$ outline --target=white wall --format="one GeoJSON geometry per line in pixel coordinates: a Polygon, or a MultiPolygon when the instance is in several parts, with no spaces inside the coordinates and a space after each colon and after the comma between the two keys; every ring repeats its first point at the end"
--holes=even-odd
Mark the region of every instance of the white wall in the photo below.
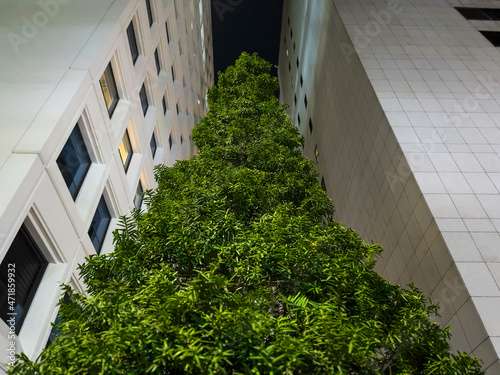
{"type": "MultiPolygon", "coordinates": [[[[36,2],[25,0],[1,0],[0,5],[0,111],[3,115],[0,132],[0,260],[4,257],[22,224],[26,224],[50,264],[44,275],[15,345],[17,353],[22,351],[34,359],[45,345],[57,312],[56,304],[60,293],[59,282],[71,283],[76,289],[85,290],[78,279],[77,265],[95,251],[87,233],[99,199],[103,194],[113,217],[101,254],[112,251],[111,234],[120,215],[128,214],[133,207],[133,199],[139,180],[144,189],[156,187],[152,168],[161,162],[171,166],[177,159],[189,157],[194,149],[188,137],[197,120],[206,113],[205,98],[206,89],[213,84],[213,64],[203,64],[203,54],[212,62],[210,4],[208,0],[177,1],[177,19],[173,0],[151,0],[154,22],[150,29],[144,0],[49,0],[36,2]],[[77,121],[80,126],[93,163],[77,198],[74,202],[55,162],[77,121]],[[121,100],[110,120],[105,106],[99,79],[111,60],[121,100]],[[129,133],[134,153],[129,169],[126,174],[117,150],[126,128],[129,133]],[[132,63],[126,30],[133,18],[140,54],[136,64],[132,63]],[[145,81],[150,105],[145,117],[142,113],[138,93],[145,81]],[[153,161],[149,144],[154,131],[158,147],[153,161]],[[157,75],[153,52],[158,47],[162,71],[157,75]],[[163,115],[162,100],[165,94],[169,110],[163,115]],[[165,21],[169,26],[170,43],[166,40],[165,21]],[[201,41],[201,22],[204,26],[204,52],[201,41]],[[176,81],[172,80],[170,68],[175,65],[176,81]],[[175,107],[178,102],[182,112],[178,117],[175,107]],[[169,145],[170,134],[173,141],[172,149],[169,145]]],[[[8,362],[6,355],[9,344],[7,325],[2,321],[0,325],[0,362],[8,362]]]]}
{"type": "MultiPolygon", "coordinates": [[[[385,250],[376,269],[391,282],[403,284],[413,282],[441,305],[439,322],[452,327],[452,345],[454,349],[470,352],[482,358],[490,374],[500,373],[500,321],[497,316],[500,306],[500,225],[500,182],[497,175],[500,170],[500,136],[499,51],[451,6],[458,1],[351,1],[308,1],[285,1],[279,67],[283,101],[290,103],[289,113],[302,132],[306,136],[305,154],[314,160],[316,146],[319,154],[318,168],[336,207],[336,219],[356,229],[362,237],[382,244],[385,250]],[[313,125],[312,134],[309,129],[310,118],[313,125]],[[308,100],[307,109],[304,102],[305,94],[308,100]]],[[[481,7],[496,6],[494,1],[480,1],[481,7]]],[[[474,2],[467,1],[465,6],[473,6],[474,2]]],[[[490,26],[500,30],[492,20],[490,26]]]]}

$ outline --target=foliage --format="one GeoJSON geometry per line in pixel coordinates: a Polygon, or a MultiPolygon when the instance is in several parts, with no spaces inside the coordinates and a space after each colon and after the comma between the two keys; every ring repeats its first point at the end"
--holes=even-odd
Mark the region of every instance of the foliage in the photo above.
{"type": "Polygon", "coordinates": [[[120,227],[114,234],[115,252],[104,256],[91,256],[79,269],[88,288],[86,296],[66,289],[70,296],[68,303],[61,302],[62,332],[34,363],[23,356],[11,370],[11,374],[316,374],[481,374],[479,361],[463,353],[450,354],[449,328],[442,329],[428,318],[438,310],[412,284],[407,289],[388,283],[372,270],[381,247],[363,242],[356,232],[332,220],[333,208],[331,201],[320,187],[312,163],[300,154],[303,140],[274,96],[279,83],[269,73],[271,65],[256,56],[244,54],[224,73],[219,73],[219,84],[207,93],[210,110],[193,131],[193,139],[199,151],[197,155],[170,168],[162,165],[156,168],[157,189],[146,192],[147,210],[121,218],[120,227]]]}

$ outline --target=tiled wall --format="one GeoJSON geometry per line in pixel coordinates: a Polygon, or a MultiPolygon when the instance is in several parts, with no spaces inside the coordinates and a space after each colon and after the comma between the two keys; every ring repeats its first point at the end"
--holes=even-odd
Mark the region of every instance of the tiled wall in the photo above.
{"type": "MultiPolygon", "coordinates": [[[[282,100],[290,104],[289,113],[306,138],[305,154],[315,161],[336,206],[336,218],[359,231],[362,237],[382,244],[385,250],[376,270],[393,282],[403,284],[413,282],[441,305],[439,322],[452,327],[454,349],[471,352],[482,358],[490,374],[500,373],[500,320],[497,315],[500,310],[500,160],[497,154],[500,150],[500,52],[452,7],[461,5],[443,0],[422,1],[311,0],[307,1],[285,1],[279,66],[282,100]]],[[[494,1],[479,1],[482,7],[495,6],[494,1]]]]}

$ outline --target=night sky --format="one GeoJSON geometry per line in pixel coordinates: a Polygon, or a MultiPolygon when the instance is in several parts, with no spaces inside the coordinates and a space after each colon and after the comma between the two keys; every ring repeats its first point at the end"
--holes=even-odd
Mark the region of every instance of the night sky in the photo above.
{"type": "MultiPolygon", "coordinates": [[[[211,0],[212,4],[211,10],[212,14],[214,65],[216,74],[215,79],[217,81],[217,72],[225,70],[227,66],[232,65],[243,51],[251,53],[256,52],[263,58],[277,66],[278,62],[281,26],[283,0],[211,0]]],[[[277,76],[277,70],[273,67],[272,74],[277,76]]]]}

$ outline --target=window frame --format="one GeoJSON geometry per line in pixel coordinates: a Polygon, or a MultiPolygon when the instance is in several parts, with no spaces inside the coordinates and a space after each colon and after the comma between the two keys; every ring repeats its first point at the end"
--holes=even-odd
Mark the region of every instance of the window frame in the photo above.
{"type": "Polygon", "coordinates": [[[149,99],[147,94],[145,86],[145,82],[144,82],[139,92],[139,96],[141,104],[142,112],[143,110],[143,115],[145,116],[147,112],[150,105],[149,103],[149,99]]]}
{"type": "Polygon", "coordinates": [[[120,157],[121,158],[123,167],[124,167],[125,173],[127,173],[134,153],[133,150],[128,131],[128,129],[126,129],[123,136],[118,149],[120,157]],[[125,161],[121,150],[123,144],[124,151],[128,151],[125,159],[125,161]]]}
{"type": "Polygon", "coordinates": [[[112,65],[111,60],[106,67],[99,81],[104,99],[105,105],[107,109],[109,117],[111,119],[116,108],[120,98],[112,65]],[[103,86],[103,80],[104,78],[105,84],[108,88],[107,92],[111,98],[112,94],[109,89],[110,87],[115,93],[115,97],[112,97],[108,107],[108,103],[106,99],[106,95],[105,90],[103,86]],[[107,81],[107,78],[111,78],[109,83],[113,83],[111,87],[107,81]],[[108,72],[110,75],[109,77],[105,77],[108,72]],[[109,68],[109,73],[108,71],[109,68]]]}
{"type": "Polygon", "coordinates": [[[129,47],[131,54],[133,65],[136,63],[140,54],[139,47],[137,41],[137,37],[135,31],[134,23],[133,20],[132,20],[126,30],[127,38],[129,43],[129,47]],[[135,52],[137,54],[134,54],[134,50],[135,52]]]}
{"type": "MultiPolygon", "coordinates": [[[[99,256],[102,249],[103,245],[112,219],[111,212],[105,199],[103,194],[100,199],[97,205],[88,230],[87,233],[96,252],[99,256]],[[105,224],[105,228],[103,231],[103,235],[101,239],[95,237],[93,238],[90,232],[93,228],[94,220],[98,211],[103,208],[105,208],[107,212],[107,218],[103,219],[108,222],[105,224]],[[98,247],[96,247],[95,239],[98,241],[98,247]]],[[[99,224],[99,228],[95,229],[96,235],[101,228],[101,224],[99,224]]]]}
{"type": "Polygon", "coordinates": [[[158,148],[158,145],[155,134],[153,131],[152,136],[150,142],[150,149],[152,154],[152,158],[154,159],[156,152],[158,148]],[[153,145],[154,143],[154,147],[153,145]]]}

